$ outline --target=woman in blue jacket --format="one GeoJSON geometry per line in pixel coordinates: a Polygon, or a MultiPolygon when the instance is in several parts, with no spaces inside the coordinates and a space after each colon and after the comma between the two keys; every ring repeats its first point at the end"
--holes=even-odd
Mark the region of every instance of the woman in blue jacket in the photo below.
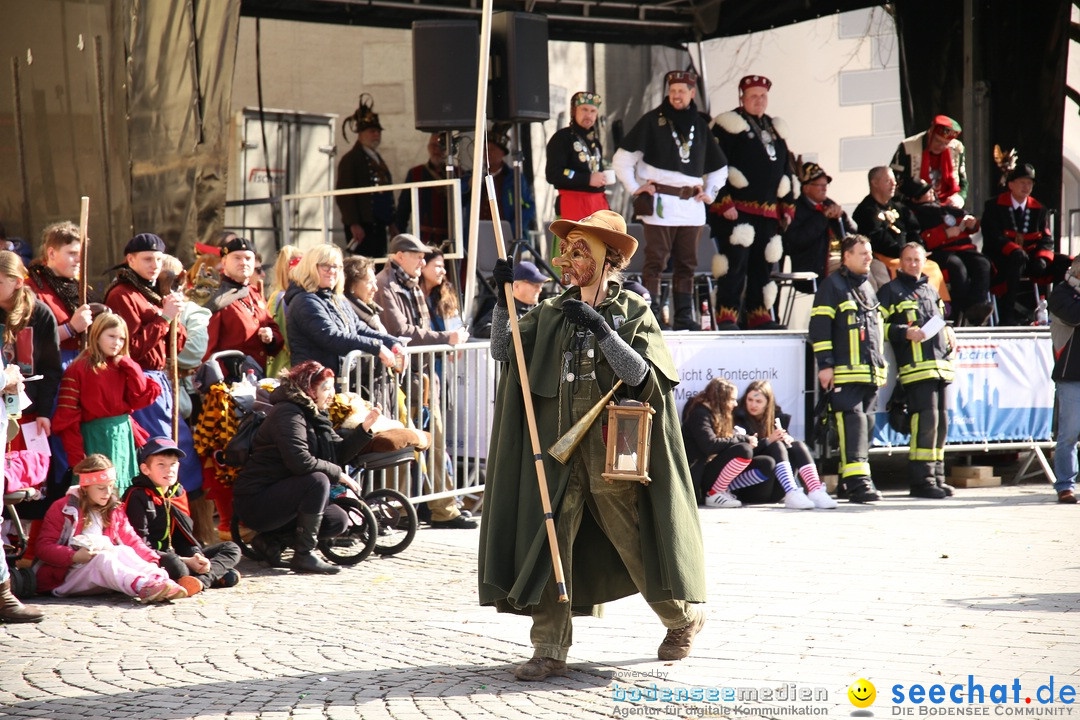
{"type": "Polygon", "coordinates": [[[330,369],[339,368],[341,357],[355,349],[378,357],[388,368],[394,365],[393,349],[399,345],[397,338],[363,327],[344,297],[343,255],[337,246],[325,243],[308,250],[293,272],[293,281],[285,295],[287,307],[286,322],[292,362],[294,366],[308,360],[313,360],[330,369]]]}

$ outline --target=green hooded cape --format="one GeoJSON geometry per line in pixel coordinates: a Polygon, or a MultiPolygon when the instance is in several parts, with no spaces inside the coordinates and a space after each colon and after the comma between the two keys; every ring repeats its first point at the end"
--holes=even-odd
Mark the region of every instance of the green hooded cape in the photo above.
{"type": "MultiPolygon", "coordinates": [[[[607,297],[597,309],[611,327],[649,363],[649,371],[641,388],[621,387],[615,395],[648,402],[654,409],[650,454],[650,485],[638,485],[641,546],[647,577],[646,600],[650,602],[672,599],[700,602],[705,600],[703,545],[695,495],[688,468],[672,390],[678,376],[657,323],[648,305],[638,296],[610,282],[607,297]]],[[[488,458],[478,560],[479,599],[482,605],[495,605],[500,612],[530,613],[553,571],[516,360],[505,366],[497,395],[488,458]]],[[[571,471],[546,452],[570,423],[568,401],[559,419],[559,388],[562,353],[569,349],[575,327],[562,317],[563,300],[580,298],[580,288],[572,287],[559,297],[543,302],[519,321],[551,504],[556,517],[571,471]]],[[[638,592],[615,549],[587,510],[573,548],[574,567],[570,576],[575,613],[600,615],[599,605],[638,592]]],[[[618,378],[599,350],[596,374],[601,394],[606,393],[618,378]]]]}

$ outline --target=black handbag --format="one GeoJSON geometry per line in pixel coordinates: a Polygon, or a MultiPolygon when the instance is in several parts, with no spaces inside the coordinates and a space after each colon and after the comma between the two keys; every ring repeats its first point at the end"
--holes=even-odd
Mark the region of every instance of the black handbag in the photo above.
{"type": "Polygon", "coordinates": [[[906,392],[902,384],[898,380],[886,407],[888,414],[888,421],[891,428],[902,435],[911,435],[911,415],[906,392]]]}
{"type": "Polygon", "coordinates": [[[822,449],[832,448],[839,449],[839,435],[836,418],[830,402],[830,392],[826,391],[820,395],[814,408],[811,432],[811,440],[822,449]]]}

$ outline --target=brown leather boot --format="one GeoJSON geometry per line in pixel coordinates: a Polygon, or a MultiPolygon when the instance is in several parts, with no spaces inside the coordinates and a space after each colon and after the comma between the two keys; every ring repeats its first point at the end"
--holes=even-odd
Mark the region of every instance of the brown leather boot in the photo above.
{"type": "Polygon", "coordinates": [[[34,606],[27,606],[22,604],[11,591],[11,582],[10,578],[0,583],[0,621],[7,623],[19,623],[40,622],[44,616],[40,609],[34,606]]]}
{"type": "Polygon", "coordinates": [[[669,630],[658,650],[658,659],[666,661],[670,661],[683,659],[689,655],[695,638],[704,625],[706,617],[703,611],[697,609],[695,617],[689,624],[681,628],[669,630]]]}
{"type": "Polygon", "coordinates": [[[534,657],[515,668],[514,675],[518,680],[529,681],[540,681],[552,676],[565,676],[567,671],[567,663],[548,657],[534,657]]]}

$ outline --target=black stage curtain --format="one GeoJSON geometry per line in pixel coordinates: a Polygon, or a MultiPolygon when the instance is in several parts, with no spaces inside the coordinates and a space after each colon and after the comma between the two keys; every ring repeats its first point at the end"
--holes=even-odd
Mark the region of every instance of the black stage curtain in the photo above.
{"type": "MultiPolygon", "coordinates": [[[[1062,143],[1070,4],[1066,2],[1006,3],[982,0],[975,3],[975,92],[986,92],[989,103],[989,136],[973,138],[966,127],[961,139],[970,150],[975,142],[991,149],[995,143],[1004,149],[1017,148],[1021,162],[1031,163],[1037,170],[1035,196],[1049,207],[1060,208],[1062,173],[1062,143]]],[[[958,0],[901,0],[894,5],[901,51],[901,87],[905,130],[909,136],[926,129],[934,115],[945,114],[963,121],[964,31],[963,3],[958,0]]],[[[987,168],[968,168],[970,182],[982,188],[987,198],[998,191],[999,171],[991,162],[987,168]]]]}

